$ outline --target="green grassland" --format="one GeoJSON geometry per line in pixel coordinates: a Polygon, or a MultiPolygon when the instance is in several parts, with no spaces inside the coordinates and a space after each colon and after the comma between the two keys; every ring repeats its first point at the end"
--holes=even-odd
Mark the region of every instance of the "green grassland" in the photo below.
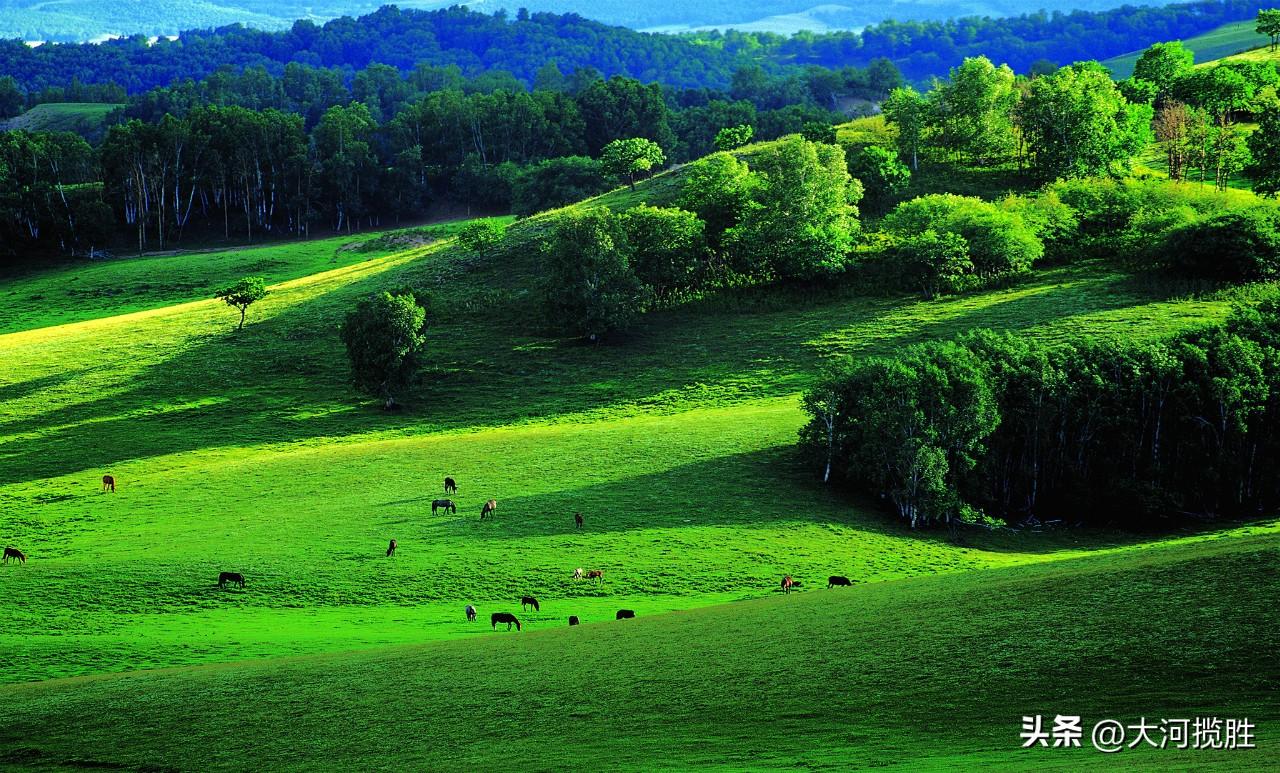
{"type": "Polygon", "coordinates": [[[0,130],[57,131],[74,132],[92,140],[100,138],[106,133],[106,120],[109,114],[124,107],[120,104],[90,103],[45,103],[33,107],[19,116],[0,122],[0,130]]]}
{"type": "MultiPolygon", "coordinates": [[[[1011,287],[928,302],[838,289],[744,291],[653,314],[623,343],[596,347],[557,337],[537,316],[535,253],[478,259],[448,241],[448,230],[73,264],[5,279],[0,292],[0,541],[24,548],[31,561],[0,569],[0,683],[2,762],[50,768],[85,764],[157,769],[491,767],[507,758],[539,769],[577,764],[645,768],[661,748],[670,764],[769,767],[978,762],[1017,767],[1017,719],[1024,712],[1245,713],[1276,728],[1274,642],[1275,522],[1190,534],[1179,540],[1099,531],[912,532],[867,502],[852,502],[822,487],[791,450],[803,417],[797,398],[829,357],[869,354],[986,325],[1052,340],[1084,336],[1157,337],[1225,317],[1234,294],[1204,294],[1093,264],[1046,269],[1011,287]],[[337,329],[344,313],[367,292],[410,284],[433,292],[430,365],[402,412],[383,413],[352,394],[337,329]],[[243,329],[209,289],[245,273],[263,274],[273,286],[243,329]],[[459,480],[459,512],[430,514],[445,474],[459,480]],[[525,632],[494,635],[483,616],[500,609],[522,615],[525,632]],[[802,595],[771,599],[784,572],[802,580],[802,595]],[[218,590],[220,570],[245,572],[246,589],[218,590]],[[855,589],[818,593],[829,573],[851,576],[855,589]],[[604,569],[603,584],[571,580],[575,567],[604,569]],[[606,623],[621,606],[638,611],[634,627],[606,623]],[[543,608],[523,617],[519,596],[538,595],[543,608]],[[478,521],[481,502],[499,500],[496,520],[478,521]],[[464,604],[477,604],[483,622],[467,624],[464,604]],[[115,495],[99,490],[104,472],[119,481],[115,495]],[[589,625],[559,631],[572,613],[589,625]],[[383,556],[389,538],[400,542],[397,558],[383,556]]],[[[599,199],[607,207],[671,200],[679,170],[599,199]]]]}
{"type": "MultiPolygon", "coordinates": [[[[1203,63],[1225,58],[1260,47],[1268,43],[1268,37],[1256,33],[1256,24],[1252,19],[1225,25],[1209,32],[1183,40],[1184,45],[1195,53],[1196,63],[1203,63]]],[[[1122,79],[1130,76],[1136,63],[1143,51],[1139,50],[1105,60],[1102,63],[1109,68],[1117,79],[1122,79]]]]}

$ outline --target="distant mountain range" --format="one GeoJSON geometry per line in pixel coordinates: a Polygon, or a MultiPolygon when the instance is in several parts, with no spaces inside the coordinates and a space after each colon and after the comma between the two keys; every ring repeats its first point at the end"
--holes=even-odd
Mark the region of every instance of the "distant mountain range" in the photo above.
{"type": "MultiPolygon", "coordinates": [[[[844,2],[818,3],[810,0],[494,0],[404,0],[394,3],[402,8],[439,8],[462,4],[483,12],[504,9],[514,15],[521,7],[533,12],[577,13],[588,18],[635,29],[661,31],[722,28],[789,33],[801,30],[855,29],[890,18],[898,20],[943,19],[964,16],[1008,16],[1040,10],[1099,10],[1123,6],[1123,0],[886,0],[874,3],[844,2]]],[[[322,21],[346,15],[355,16],[371,12],[386,3],[367,0],[55,0],[0,0],[0,38],[33,41],[90,41],[112,36],[143,35],[172,35],[183,30],[215,27],[238,23],[264,29],[283,29],[299,19],[322,21]]]]}

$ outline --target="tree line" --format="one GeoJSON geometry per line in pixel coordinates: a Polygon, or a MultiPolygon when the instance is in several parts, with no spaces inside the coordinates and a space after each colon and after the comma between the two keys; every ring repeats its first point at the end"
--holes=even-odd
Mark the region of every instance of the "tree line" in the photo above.
{"type": "Polygon", "coordinates": [[[1238,308],[1227,323],[1152,342],[1086,341],[1051,345],[1014,334],[976,331],[954,341],[914,345],[891,355],[835,365],[803,399],[810,420],[801,431],[800,448],[824,480],[880,498],[913,527],[941,523],[1039,520],[1142,526],[1169,516],[1217,517],[1254,515],[1280,505],[1280,482],[1271,472],[1280,461],[1280,441],[1272,430],[1280,416],[1280,302],[1268,300],[1256,308],[1238,308]]]}

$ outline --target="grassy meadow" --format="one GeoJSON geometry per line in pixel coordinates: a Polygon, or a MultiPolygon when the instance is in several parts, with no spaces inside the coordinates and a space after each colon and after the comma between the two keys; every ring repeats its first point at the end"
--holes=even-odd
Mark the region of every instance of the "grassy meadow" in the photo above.
{"type": "MultiPolygon", "coordinates": [[[[7,276],[0,285],[0,541],[27,551],[28,564],[0,566],[0,705],[0,764],[145,769],[294,768],[474,768],[516,762],[538,769],[576,764],[644,769],[661,748],[667,764],[763,768],[988,764],[1016,768],[1021,713],[1246,713],[1276,732],[1276,689],[1274,611],[1279,524],[1266,520],[1162,537],[1091,530],[913,532],[875,507],[829,492],[791,450],[803,419],[798,398],[824,362],[990,326],[1041,338],[1156,337],[1224,318],[1238,293],[1202,293],[1095,264],[1043,269],[1007,288],[928,301],[838,289],[743,291],[649,315],[627,341],[599,347],[557,337],[537,317],[535,254],[500,261],[465,254],[449,240],[459,226],[67,265],[7,276]],[[337,327],[361,295],[408,284],[433,293],[430,364],[402,411],[387,414],[353,394],[337,327]],[[266,276],[272,293],[250,309],[245,329],[211,291],[246,273],[266,276]],[[430,513],[445,475],[458,479],[458,513],[430,513]],[[488,613],[511,610],[527,624],[519,635],[489,630],[488,613]],[[244,572],[246,589],[217,589],[219,571],[244,572]],[[788,572],[802,582],[801,594],[780,598],[777,580],[788,572]],[[574,568],[604,569],[604,583],[572,580],[574,568]],[[852,577],[855,588],[826,592],[828,574],[852,577]],[[496,519],[478,521],[481,502],[498,499],[496,519]],[[520,595],[539,597],[541,611],[522,613],[520,595]],[[616,609],[633,608],[641,619],[615,625],[616,609]],[[115,476],[117,493],[101,492],[101,475],[115,476]],[[465,621],[465,604],[479,607],[480,622],[465,621]]],[[[678,170],[598,201],[617,208],[674,194],[678,170]]],[[[1170,759],[1149,751],[1130,760],[1153,767],[1170,759]]],[[[1103,765],[1107,756],[1077,754],[1070,765],[1103,765]]],[[[1276,763],[1274,745],[1247,762],[1276,763]]]]}
{"type": "MultiPolygon", "coordinates": [[[[1235,55],[1254,50],[1269,43],[1269,38],[1256,32],[1256,23],[1253,19],[1224,25],[1201,35],[1191,37],[1183,40],[1184,45],[1195,53],[1196,63],[1201,64],[1220,59],[1231,58],[1235,55]]],[[[1143,51],[1139,50],[1105,60],[1101,63],[1109,68],[1118,80],[1129,77],[1143,51]]]]}

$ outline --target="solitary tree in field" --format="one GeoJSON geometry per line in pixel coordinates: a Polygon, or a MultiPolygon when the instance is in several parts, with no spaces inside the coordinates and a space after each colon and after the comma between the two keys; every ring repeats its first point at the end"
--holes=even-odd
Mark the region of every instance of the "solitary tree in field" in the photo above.
{"type": "Polygon", "coordinates": [[[1257,24],[1256,31],[1260,34],[1269,36],[1271,42],[1270,47],[1274,52],[1280,44],[1280,9],[1265,9],[1259,11],[1257,17],[1257,24]]]}
{"type": "Polygon", "coordinates": [[[714,140],[714,145],[718,151],[728,151],[736,149],[749,143],[754,135],[754,128],[750,125],[744,125],[722,128],[717,133],[714,140]]]}
{"type": "Polygon", "coordinates": [[[383,399],[388,410],[396,407],[395,395],[409,386],[419,369],[425,342],[426,311],[410,291],[394,293],[383,292],[361,301],[348,315],[340,330],[352,367],[353,383],[358,390],[383,399]]]}
{"type": "Polygon", "coordinates": [[[264,297],[268,294],[263,277],[251,276],[242,278],[234,284],[219,291],[215,297],[222,299],[228,305],[240,310],[240,318],[238,330],[243,329],[247,308],[264,297]]]}
{"type": "Polygon", "coordinates": [[[664,163],[665,156],[660,146],[651,140],[642,138],[618,139],[603,148],[601,161],[606,172],[618,176],[627,178],[634,191],[636,175],[650,170],[664,163]]]}

